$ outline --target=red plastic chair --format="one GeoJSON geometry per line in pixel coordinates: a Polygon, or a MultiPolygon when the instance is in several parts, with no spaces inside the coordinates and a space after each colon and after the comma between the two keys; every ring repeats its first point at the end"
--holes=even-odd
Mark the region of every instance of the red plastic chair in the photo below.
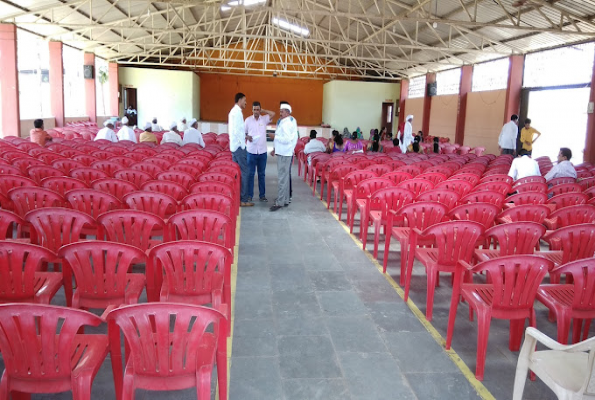
{"type": "Polygon", "coordinates": [[[101,171],[110,177],[114,176],[114,173],[125,168],[122,164],[116,162],[105,160],[101,160],[91,163],[90,167],[101,171]]]}
{"type": "Polygon", "coordinates": [[[181,203],[182,207],[186,210],[193,210],[197,209],[217,211],[231,218],[235,228],[236,224],[236,220],[237,212],[234,208],[234,201],[228,194],[216,193],[197,193],[189,195],[182,200],[181,203]]]}
{"type": "Polygon", "coordinates": [[[493,241],[493,249],[479,249],[475,250],[475,256],[480,261],[511,255],[533,254],[534,250],[545,233],[546,229],[543,225],[535,222],[521,221],[523,222],[515,222],[497,225],[486,230],[484,236],[489,241],[493,241]]]}
{"type": "Polygon", "coordinates": [[[130,169],[144,172],[154,177],[158,174],[164,171],[163,170],[163,169],[157,165],[152,163],[144,162],[134,163],[130,168],[130,169]]]}
{"type": "Polygon", "coordinates": [[[506,182],[510,184],[511,185],[513,184],[513,180],[509,175],[508,177],[507,172],[503,174],[492,174],[488,176],[485,176],[481,178],[480,183],[493,182],[506,182]]]}
{"type": "Polygon", "coordinates": [[[556,196],[561,194],[572,193],[580,193],[584,190],[582,188],[579,184],[573,183],[567,183],[565,184],[559,184],[551,187],[549,191],[548,190],[548,195],[552,196],[556,196]]]}
{"type": "Polygon", "coordinates": [[[208,172],[199,176],[197,180],[199,182],[218,182],[225,183],[229,185],[234,188],[233,194],[235,198],[238,205],[240,201],[239,195],[240,197],[240,180],[232,177],[226,174],[213,172],[208,172]]]}
{"type": "Polygon", "coordinates": [[[586,204],[588,200],[588,195],[582,193],[578,193],[572,192],[568,193],[560,194],[549,199],[547,202],[548,205],[552,205],[554,209],[559,209],[565,207],[582,204],[586,204]]]}
{"type": "Polygon", "coordinates": [[[15,210],[17,214],[23,217],[30,211],[38,208],[55,207],[61,206],[64,202],[64,198],[59,194],[50,190],[37,187],[18,187],[20,188],[15,188],[9,191],[8,196],[14,205],[15,210]]]}
{"type": "Polygon", "coordinates": [[[98,169],[93,168],[89,167],[87,168],[77,168],[70,171],[70,177],[77,179],[81,181],[85,182],[85,184],[89,186],[95,181],[99,179],[103,179],[108,178],[108,175],[104,172],[98,169]]]}
{"type": "Polygon", "coordinates": [[[492,318],[505,319],[510,320],[509,349],[514,352],[519,350],[523,334],[525,320],[529,318],[529,326],[536,327],[536,320],[534,306],[535,297],[540,284],[547,273],[552,267],[552,262],[541,258],[529,255],[515,255],[488,260],[475,266],[470,266],[467,260],[461,260],[456,270],[450,309],[446,344],[446,348],[450,349],[459,299],[461,296],[469,304],[471,317],[474,309],[478,315],[478,330],[476,372],[475,376],[479,380],[483,380],[490,324],[492,318]],[[475,274],[485,272],[490,276],[490,284],[463,283],[463,274],[475,274]]]}
{"type": "MultiPolygon", "coordinates": [[[[398,210],[391,210],[388,214],[387,232],[383,262],[383,272],[386,273],[390,244],[392,237],[400,243],[401,265],[400,285],[405,285],[406,279],[406,275],[412,271],[413,263],[413,257],[415,249],[410,246],[412,229],[424,230],[433,225],[442,222],[448,210],[445,205],[433,202],[423,202],[421,201],[404,206],[398,210]]],[[[433,245],[433,239],[425,240],[418,238],[416,244],[423,245],[433,245]]],[[[406,288],[405,295],[405,301],[407,301],[409,292],[408,288],[406,288]]]]}
{"type": "MultiPolygon", "coordinates": [[[[213,165],[209,165],[208,169],[204,172],[209,173],[213,172],[216,173],[220,173],[228,175],[235,179],[237,179],[241,174],[240,166],[234,163],[230,164],[224,165],[219,164],[213,165]]],[[[187,162],[194,160],[186,160],[187,162]]],[[[183,159],[179,162],[182,163],[183,159]]],[[[197,165],[192,165],[195,166],[197,165]]]]}
{"type": "Polygon", "coordinates": [[[157,175],[156,178],[158,180],[163,180],[177,183],[187,189],[195,182],[195,178],[191,175],[187,173],[180,171],[166,171],[157,175]]]}
{"type": "Polygon", "coordinates": [[[475,186],[472,190],[472,192],[479,192],[486,191],[499,193],[506,196],[512,191],[511,185],[506,182],[485,182],[475,186]]]}
{"type": "MultiPolygon", "coordinates": [[[[377,177],[375,173],[371,171],[360,170],[358,171],[354,171],[349,173],[343,178],[339,182],[339,187],[338,192],[339,193],[335,192],[335,213],[336,211],[336,205],[338,199],[339,205],[338,217],[340,221],[341,220],[343,204],[344,199],[346,198],[348,194],[352,193],[355,186],[360,182],[367,179],[375,178],[377,177]]],[[[347,216],[349,222],[349,212],[347,216]]]]}
{"type": "MultiPolygon", "coordinates": [[[[347,205],[348,223],[350,227],[350,233],[353,233],[354,222],[356,213],[358,209],[361,212],[360,217],[362,224],[367,214],[368,196],[380,189],[393,186],[390,180],[382,178],[372,178],[361,181],[357,184],[351,192],[344,192],[347,200],[347,205]]],[[[360,227],[360,234],[362,229],[363,223],[360,227]]]]}
{"type": "Polygon", "coordinates": [[[515,194],[508,197],[504,200],[504,205],[512,205],[516,206],[532,204],[545,204],[548,200],[545,192],[520,192],[522,193],[515,194]]]}
{"type": "Polygon", "coordinates": [[[167,170],[172,166],[171,162],[165,159],[154,156],[155,157],[150,157],[144,160],[144,163],[148,163],[156,165],[162,169],[163,171],[167,170]]]}
{"type": "Polygon", "coordinates": [[[60,159],[53,161],[51,165],[55,168],[63,172],[65,174],[64,175],[68,176],[71,170],[78,168],[84,168],[85,166],[83,163],[69,159],[60,159]]]}
{"type": "Polygon", "coordinates": [[[576,179],[575,178],[567,177],[562,177],[558,178],[554,178],[547,182],[549,186],[550,185],[555,186],[563,184],[572,184],[576,183],[576,179]]]}
{"type": "MultiPolygon", "coordinates": [[[[560,250],[535,252],[535,254],[542,256],[554,262],[555,266],[559,266],[579,259],[590,258],[594,256],[595,252],[595,224],[580,224],[560,228],[555,231],[548,233],[543,239],[550,244],[550,246],[560,250]]],[[[551,274],[550,278],[553,283],[558,283],[559,281],[555,274],[551,274]]]]}
{"type": "Polygon", "coordinates": [[[53,161],[60,159],[65,159],[65,157],[56,153],[46,152],[47,153],[40,154],[37,158],[42,161],[46,164],[50,166],[53,161]]]}
{"type": "Polygon", "coordinates": [[[21,241],[25,241],[28,239],[21,239],[22,233],[22,228],[25,224],[25,221],[21,217],[14,213],[6,210],[0,209],[0,241],[7,240],[15,240],[20,239],[21,241]]]}
{"type": "Polygon", "coordinates": [[[480,183],[480,178],[478,175],[471,173],[459,173],[451,176],[448,180],[461,180],[469,182],[472,186],[473,187],[480,183]]]}
{"type": "Polygon", "coordinates": [[[111,310],[125,304],[136,304],[145,286],[145,275],[140,273],[130,273],[133,264],[146,264],[146,254],[139,249],[125,244],[101,241],[86,241],[62,246],[57,255],[64,260],[63,269],[65,286],[71,286],[65,292],[72,291],[72,273],[77,283],[70,302],[72,308],[95,309],[106,309],[102,318],[111,310]]]}
{"type": "Polygon", "coordinates": [[[189,164],[183,164],[179,163],[172,166],[167,170],[172,171],[178,171],[186,173],[190,175],[195,179],[202,173],[202,169],[201,169],[189,164]]]}
{"type": "MultiPolygon", "coordinates": [[[[411,248],[415,250],[415,256],[425,267],[427,278],[426,319],[431,322],[433,314],[434,292],[437,285],[439,272],[455,273],[457,262],[461,261],[470,262],[472,258],[474,246],[469,245],[478,241],[484,230],[481,224],[471,221],[453,221],[439,223],[431,226],[422,231],[414,228],[411,237],[411,248]],[[435,247],[429,248],[417,248],[417,241],[420,236],[425,239],[433,238],[435,242],[435,247]]],[[[405,290],[409,291],[412,273],[406,275],[405,290]]]]}
{"type": "Polygon", "coordinates": [[[132,183],[125,180],[113,178],[106,178],[97,180],[92,183],[91,187],[95,190],[110,194],[120,200],[122,200],[125,195],[130,192],[138,190],[136,186],[132,183]]]}
{"type": "MultiPolygon", "coordinates": [[[[29,393],[55,393],[71,391],[73,400],[86,400],[91,398],[91,387],[94,379],[108,353],[108,338],[104,335],[76,335],[77,331],[85,325],[99,326],[101,322],[100,318],[86,311],[47,305],[25,304],[0,304],[0,348],[6,368],[3,374],[0,389],[0,398],[9,400],[11,392],[19,392],[19,399],[29,398],[29,393]]],[[[17,398],[15,393],[13,399],[17,398]]]]}
{"type": "Polygon", "coordinates": [[[434,189],[434,184],[428,180],[415,177],[415,178],[404,181],[397,185],[398,187],[406,189],[412,192],[416,197],[422,193],[434,189]]]}
{"type": "Polygon", "coordinates": [[[0,175],[23,176],[27,174],[25,174],[18,168],[11,165],[6,165],[2,164],[1,166],[0,164],[0,175]]]}
{"type": "Polygon", "coordinates": [[[530,192],[547,193],[548,189],[548,185],[546,183],[538,182],[528,182],[522,184],[513,186],[512,191],[516,191],[518,193],[530,192]]]}
{"type": "Polygon", "coordinates": [[[87,188],[87,185],[83,182],[76,179],[62,176],[58,177],[52,177],[44,178],[41,182],[40,186],[46,189],[51,190],[63,196],[70,190],[87,188]]]}
{"type": "Polygon", "coordinates": [[[64,173],[58,169],[54,168],[45,165],[43,166],[34,166],[28,169],[27,173],[29,177],[33,180],[38,184],[45,178],[50,177],[63,177],[64,173]]]}
{"type": "Polygon", "coordinates": [[[146,191],[135,191],[124,196],[123,201],[131,209],[145,211],[152,213],[164,218],[175,213],[178,208],[178,202],[173,197],[166,194],[146,191]]]}
{"type": "Polygon", "coordinates": [[[513,187],[516,191],[516,187],[523,185],[527,183],[544,183],[545,185],[546,181],[545,178],[541,176],[526,176],[528,177],[521,178],[515,181],[513,187]]]}
{"type": "Polygon", "coordinates": [[[164,228],[164,223],[162,218],[156,215],[144,211],[134,210],[113,210],[100,215],[97,220],[99,226],[98,233],[98,239],[106,238],[108,240],[114,242],[128,244],[145,251],[162,241],[157,239],[154,235],[154,232],[162,232],[164,228]]]}
{"type": "Polygon", "coordinates": [[[409,174],[413,176],[414,177],[422,173],[422,169],[419,167],[415,165],[406,165],[393,170],[396,172],[404,172],[409,174]]]}
{"type": "Polygon", "coordinates": [[[360,207],[363,218],[360,235],[363,245],[363,250],[366,249],[369,222],[371,221],[374,227],[374,250],[373,255],[376,259],[378,255],[378,251],[380,232],[380,228],[385,226],[385,232],[388,220],[388,213],[392,210],[398,210],[404,206],[413,202],[415,197],[414,193],[406,189],[397,187],[386,187],[372,193],[368,198],[365,207],[360,207]]]}
{"type": "Polygon", "coordinates": [[[29,178],[22,176],[10,174],[0,174],[0,193],[4,194],[6,195],[11,189],[23,187],[36,187],[37,183],[33,180],[29,178]]]}
{"type": "MultiPolygon", "coordinates": [[[[45,263],[51,262],[55,258],[55,254],[49,250],[40,246],[12,241],[0,241],[0,276],[6,277],[0,280],[0,303],[32,303],[49,304],[52,299],[62,285],[63,280],[62,273],[56,272],[46,272],[42,270],[45,263]]],[[[2,215],[2,226],[6,219],[2,215]]]]}
{"type": "Polygon", "coordinates": [[[379,176],[393,172],[393,168],[390,166],[386,164],[374,164],[365,168],[365,170],[367,170],[371,171],[375,173],[379,176]]]}
{"type": "Polygon", "coordinates": [[[146,182],[152,180],[153,178],[151,175],[145,172],[132,169],[124,169],[118,171],[114,173],[114,178],[124,180],[134,184],[137,187],[139,187],[146,182]]]}
{"type": "MultiPolygon", "coordinates": [[[[327,209],[331,208],[330,207],[331,193],[334,189],[334,197],[335,199],[334,210],[336,213],[336,205],[339,189],[341,184],[341,180],[348,174],[352,172],[357,171],[357,167],[353,165],[338,165],[329,172],[326,178],[327,188],[327,209]]],[[[321,185],[321,196],[320,198],[322,201],[324,189],[321,185]]]]}
{"type": "Polygon", "coordinates": [[[391,180],[395,186],[406,180],[411,179],[414,177],[410,174],[405,172],[395,171],[384,174],[380,177],[391,180]]]}
{"type": "Polygon", "coordinates": [[[453,191],[446,189],[432,189],[420,194],[416,199],[416,201],[437,202],[445,205],[447,208],[449,210],[456,206],[460,198],[459,194],[453,191]]]}
{"type": "Polygon", "coordinates": [[[100,160],[96,157],[89,155],[80,155],[73,157],[73,160],[76,161],[83,163],[85,166],[89,166],[95,162],[99,161],[100,160]]]}
{"type": "Polygon", "coordinates": [[[590,188],[595,187],[595,177],[591,177],[583,179],[582,179],[578,181],[578,183],[581,187],[583,191],[583,192],[590,188]]]}
{"type": "Polygon", "coordinates": [[[460,204],[475,203],[486,203],[495,205],[499,208],[501,208],[504,201],[504,196],[500,193],[485,191],[476,192],[470,193],[464,196],[460,200],[460,204]]]}
{"type": "Polygon", "coordinates": [[[198,240],[221,245],[233,252],[235,234],[233,227],[232,219],[220,212],[209,210],[198,210],[194,209],[176,213],[168,221],[168,232],[170,236],[166,241],[189,240],[198,240]]]}
{"type": "Polygon", "coordinates": [[[495,219],[501,209],[493,204],[485,203],[469,203],[467,204],[463,204],[452,209],[448,214],[453,220],[464,221],[472,221],[481,224],[485,230],[493,226],[495,219]]]}
{"type": "Polygon", "coordinates": [[[155,180],[146,182],[141,186],[141,190],[160,193],[167,194],[174,198],[176,201],[180,201],[188,195],[188,191],[181,185],[177,184],[178,183],[162,180],[155,180]]]}
{"type": "Polygon", "coordinates": [[[446,180],[447,176],[444,174],[436,172],[425,172],[421,174],[420,174],[415,177],[417,179],[422,179],[430,181],[434,185],[446,180]]]}
{"type": "Polygon", "coordinates": [[[28,158],[22,158],[16,159],[12,161],[12,166],[18,168],[23,174],[27,174],[29,168],[35,167],[36,166],[47,167],[46,164],[39,160],[32,158],[26,157],[28,158]]]}
{"type": "Polygon", "coordinates": [[[520,222],[524,221],[529,222],[534,222],[542,224],[550,214],[551,210],[548,206],[541,204],[527,204],[508,208],[501,212],[497,217],[497,223],[503,223],[520,222]]]}
{"type": "Polygon", "coordinates": [[[196,388],[199,399],[208,399],[211,392],[211,376],[215,359],[217,363],[217,376],[220,399],[227,400],[227,373],[226,324],[225,317],[219,312],[210,308],[186,304],[170,303],[152,303],[126,306],[112,311],[107,318],[112,366],[117,400],[133,400],[136,389],[167,391],[196,388]],[[122,371],[121,339],[120,330],[122,331],[130,354],[126,355],[125,372],[122,371]]]}
{"type": "Polygon", "coordinates": [[[435,185],[434,189],[444,189],[455,192],[461,196],[465,196],[467,194],[471,191],[473,187],[472,183],[467,180],[450,179],[439,183],[435,185]]]}
{"type": "Polygon", "coordinates": [[[106,160],[123,166],[124,170],[130,168],[134,163],[135,165],[135,160],[131,158],[123,156],[112,156],[106,160]]]}
{"type": "Polygon", "coordinates": [[[95,219],[100,215],[108,211],[122,208],[122,202],[114,196],[107,193],[92,189],[77,189],[68,192],[65,197],[68,202],[73,209],[80,211],[90,216],[95,219]]]}
{"type": "Polygon", "coordinates": [[[572,284],[553,284],[541,285],[537,292],[537,300],[544,304],[555,316],[557,323],[557,341],[563,344],[567,344],[570,330],[570,324],[572,319],[573,329],[572,342],[577,343],[581,338],[581,329],[582,321],[585,320],[582,341],[587,339],[591,321],[595,316],[595,293],[594,289],[595,271],[595,259],[589,258],[575,261],[556,267],[552,272],[558,275],[565,274],[572,276],[572,284]]]}
{"type": "Polygon", "coordinates": [[[595,223],[595,206],[589,205],[576,205],[561,208],[555,211],[544,221],[544,225],[550,230],[555,230],[562,227],[587,223],[595,223]]]}

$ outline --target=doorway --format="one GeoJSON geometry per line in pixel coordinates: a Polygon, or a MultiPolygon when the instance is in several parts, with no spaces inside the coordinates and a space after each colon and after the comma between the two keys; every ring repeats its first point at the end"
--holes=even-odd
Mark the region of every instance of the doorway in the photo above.
{"type": "MultiPolygon", "coordinates": [[[[527,100],[526,116],[532,120],[531,126],[541,132],[541,137],[534,143],[532,157],[534,158],[546,156],[555,161],[560,148],[565,147],[570,148],[573,154],[572,161],[575,165],[582,163],[586,141],[587,121],[587,107],[589,102],[590,90],[589,86],[581,88],[554,89],[544,90],[531,90],[523,98],[527,100]]],[[[518,122],[521,128],[524,123],[523,112],[521,112],[522,120],[518,122]]]]}
{"type": "Polygon", "coordinates": [[[137,97],[137,88],[124,88],[123,92],[124,114],[129,118],[131,125],[137,125],[138,110],[137,97]],[[129,105],[130,105],[136,110],[136,114],[131,115],[127,115],[126,111],[129,105]]]}
{"type": "Polygon", "coordinates": [[[380,129],[386,127],[388,133],[393,134],[393,121],[394,103],[388,103],[384,102],[386,103],[382,103],[382,111],[381,124],[380,129]]]}

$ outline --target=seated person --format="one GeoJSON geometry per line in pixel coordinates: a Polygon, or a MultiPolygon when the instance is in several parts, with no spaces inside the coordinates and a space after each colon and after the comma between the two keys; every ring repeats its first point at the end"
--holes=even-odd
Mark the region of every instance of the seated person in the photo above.
{"type": "Polygon", "coordinates": [[[153,143],[157,144],[157,140],[156,137],[152,132],[152,124],[148,122],[147,122],[144,127],[144,132],[141,133],[139,138],[139,142],[152,143],[153,143]]]}
{"type": "Polygon", "coordinates": [[[408,152],[423,153],[423,149],[421,145],[420,146],[421,136],[419,136],[419,135],[414,137],[414,141],[408,146],[407,151],[408,152]],[[415,144],[417,144],[417,146],[412,146],[415,144]]]}
{"type": "Polygon", "coordinates": [[[163,129],[158,123],[158,122],[157,118],[154,118],[153,117],[151,126],[152,130],[151,132],[159,132],[163,131],[163,129]]]}
{"type": "Polygon", "coordinates": [[[189,121],[189,128],[185,130],[183,140],[183,144],[195,143],[201,146],[201,147],[205,148],[205,143],[202,137],[202,135],[198,130],[198,121],[194,118],[189,121]]]}
{"type": "Polygon", "coordinates": [[[577,175],[576,171],[573,165],[569,161],[572,157],[572,151],[568,148],[560,148],[560,150],[557,158],[559,163],[553,167],[545,176],[546,181],[550,182],[549,181],[555,178],[568,177],[576,179],[577,175]]]}
{"type": "Polygon", "coordinates": [[[541,176],[541,175],[538,163],[530,157],[530,153],[526,149],[522,149],[512,163],[508,175],[516,181],[516,180],[530,176],[541,176]]]}
{"type": "Polygon", "coordinates": [[[433,140],[433,153],[439,154],[440,152],[440,148],[439,137],[434,137],[433,140]]]}
{"type": "Polygon", "coordinates": [[[333,144],[332,151],[332,153],[339,152],[344,152],[344,146],[343,137],[339,134],[338,133],[335,137],[333,144]]]}
{"type": "Polygon", "coordinates": [[[368,146],[368,151],[375,152],[383,152],[383,146],[380,145],[380,135],[377,133],[375,133],[372,139],[372,140],[368,146]]]}
{"type": "Polygon", "coordinates": [[[42,119],[36,119],[34,122],[34,128],[30,132],[30,140],[32,143],[36,143],[43,147],[45,146],[47,142],[51,142],[52,138],[44,129],[44,123],[42,119]]]}
{"type": "Polygon", "coordinates": [[[104,126],[96,135],[94,140],[109,140],[109,141],[114,143],[118,142],[118,137],[114,131],[114,125],[112,121],[110,120],[106,120],[103,124],[104,126]]]}
{"type": "MultiPolygon", "coordinates": [[[[310,135],[310,140],[305,146],[303,151],[306,156],[312,153],[321,152],[326,152],[326,146],[320,141],[316,139],[317,134],[316,130],[311,130],[310,135]]],[[[310,165],[312,157],[308,156],[308,165],[310,165]]]]}
{"type": "Polygon", "coordinates": [[[162,139],[161,144],[170,143],[174,143],[180,145],[182,145],[182,139],[177,128],[178,124],[176,121],[172,121],[170,125],[170,131],[164,133],[162,139]]]}
{"type": "Polygon", "coordinates": [[[349,138],[345,144],[344,149],[347,152],[362,151],[363,149],[363,143],[358,139],[358,135],[357,131],[354,131],[351,135],[350,140],[349,138]]]}
{"type": "Polygon", "coordinates": [[[392,138],[393,148],[387,149],[389,148],[385,148],[385,149],[388,153],[389,149],[391,153],[402,153],[402,151],[400,147],[400,142],[398,137],[395,137],[393,140],[392,138]]]}
{"type": "Polygon", "coordinates": [[[120,141],[124,140],[128,140],[132,142],[137,143],[136,135],[133,128],[130,127],[130,122],[128,117],[123,117],[121,121],[122,122],[122,126],[118,133],[117,134],[118,138],[120,141]]]}

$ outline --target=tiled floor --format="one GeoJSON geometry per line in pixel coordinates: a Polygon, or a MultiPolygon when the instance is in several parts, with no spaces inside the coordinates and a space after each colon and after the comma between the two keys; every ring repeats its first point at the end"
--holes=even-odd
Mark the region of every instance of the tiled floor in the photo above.
{"type": "MultiPolygon", "coordinates": [[[[230,381],[230,400],[391,399],[479,399],[479,395],[446,353],[415,316],[390,284],[334,217],[301,179],[293,169],[293,204],[276,212],[269,212],[267,204],[257,203],[254,208],[243,209],[236,294],[235,325],[230,381]]],[[[496,320],[492,325],[484,384],[496,399],[511,399],[517,354],[508,350],[508,324],[496,320]]],[[[467,309],[463,304],[459,310],[453,346],[474,374],[476,350],[476,325],[467,319],[467,309]]],[[[446,275],[437,291],[433,325],[445,337],[451,287],[446,275]]],[[[411,298],[425,313],[425,274],[416,266],[411,298]]],[[[526,399],[555,399],[553,395],[541,382],[527,383],[525,394],[526,399]]],[[[272,202],[276,192],[276,161],[270,157],[267,172],[267,196],[272,202]]],[[[555,325],[548,322],[542,309],[538,317],[548,334],[555,335],[555,325]]],[[[398,244],[391,247],[391,266],[398,262],[398,244]]],[[[392,267],[389,271],[398,281],[398,274],[392,267]]]]}

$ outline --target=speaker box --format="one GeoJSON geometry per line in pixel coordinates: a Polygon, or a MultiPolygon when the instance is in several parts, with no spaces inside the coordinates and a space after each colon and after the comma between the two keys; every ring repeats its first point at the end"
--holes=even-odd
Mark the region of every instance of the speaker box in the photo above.
{"type": "Polygon", "coordinates": [[[429,97],[436,96],[437,94],[437,82],[432,82],[434,83],[428,83],[427,86],[427,94],[429,97]]]}
{"type": "Polygon", "coordinates": [[[94,66],[92,65],[84,65],[84,79],[93,79],[94,77],[94,66]]]}

